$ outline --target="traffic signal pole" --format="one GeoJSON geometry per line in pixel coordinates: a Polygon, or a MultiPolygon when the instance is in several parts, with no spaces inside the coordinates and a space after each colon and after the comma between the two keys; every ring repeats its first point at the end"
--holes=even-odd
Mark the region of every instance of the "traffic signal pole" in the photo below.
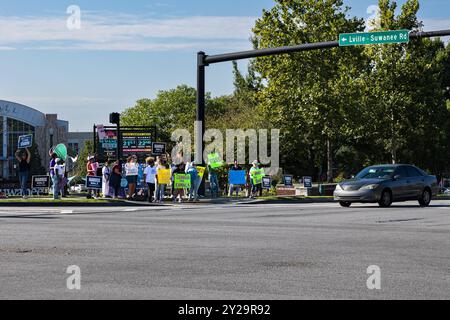
{"type": "MultiPolygon", "coordinates": [[[[334,48],[339,46],[339,41],[327,41],[329,42],[310,43],[298,45],[263,49],[215,55],[208,56],[202,51],[198,53],[197,58],[197,113],[196,118],[198,122],[197,130],[196,135],[196,156],[201,155],[202,164],[204,164],[203,154],[204,146],[203,138],[206,126],[205,125],[205,71],[207,66],[218,63],[267,56],[315,50],[334,48]]],[[[409,35],[410,39],[430,38],[433,37],[450,36],[450,29],[448,30],[444,30],[425,32],[411,32],[409,35]]]]}

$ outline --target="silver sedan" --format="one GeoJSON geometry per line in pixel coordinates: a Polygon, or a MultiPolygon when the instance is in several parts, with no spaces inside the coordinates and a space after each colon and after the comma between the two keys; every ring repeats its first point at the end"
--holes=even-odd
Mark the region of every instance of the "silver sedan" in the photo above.
{"type": "Polygon", "coordinates": [[[389,207],[394,202],[417,200],[421,206],[429,206],[433,196],[437,196],[438,190],[437,177],[429,175],[422,170],[412,165],[380,165],[366,168],[362,171],[353,179],[345,181],[337,185],[334,195],[335,200],[339,202],[343,207],[350,207],[352,203],[377,203],[382,207],[389,207]]]}

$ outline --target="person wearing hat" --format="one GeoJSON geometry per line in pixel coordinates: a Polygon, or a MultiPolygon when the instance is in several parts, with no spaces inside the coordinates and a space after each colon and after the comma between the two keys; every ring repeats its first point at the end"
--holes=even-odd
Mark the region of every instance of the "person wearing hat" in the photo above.
{"type": "Polygon", "coordinates": [[[252,164],[252,167],[249,172],[250,183],[251,189],[250,194],[250,198],[254,198],[256,195],[260,187],[262,190],[262,185],[260,184],[255,184],[254,182],[254,178],[257,172],[259,172],[259,163],[256,159],[252,164]]]}
{"type": "MultiPolygon", "coordinates": [[[[86,168],[87,172],[87,176],[96,176],[98,167],[98,163],[95,161],[95,157],[93,156],[88,156],[88,162],[86,168]]],[[[89,199],[93,197],[95,198],[96,196],[96,191],[92,189],[88,189],[88,193],[87,198],[89,199]]]]}

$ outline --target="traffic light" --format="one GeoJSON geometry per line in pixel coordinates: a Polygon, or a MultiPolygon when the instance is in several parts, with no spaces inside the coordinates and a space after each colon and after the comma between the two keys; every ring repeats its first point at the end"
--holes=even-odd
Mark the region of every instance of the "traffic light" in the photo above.
{"type": "Polygon", "coordinates": [[[120,113],[111,113],[110,116],[110,123],[115,124],[120,124],[120,113]]]}

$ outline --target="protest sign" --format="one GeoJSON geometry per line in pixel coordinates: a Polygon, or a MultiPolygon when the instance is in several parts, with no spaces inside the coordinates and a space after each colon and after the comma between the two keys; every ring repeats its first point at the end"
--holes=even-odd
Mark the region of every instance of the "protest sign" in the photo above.
{"type": "Polygon", "coordinates": [[[242,170],[230,170],[229,173],[229,184],[232,185],[245,185],[247,184],[246,177],[246,171],[242,170]]]}
{"type": "Polygon", "coordinates": [[[158,184],[164,184],[169,185],[171,181],[170,180],[171,174],[171,170],[169,169],[159,169],[158,168],[157,173],[158,184]]]}
{"type": "Polygon", "coordinates": [[[265,177],[263,178],[262,179],[262,188],[265,189],[266,189],[270,190],[272,187],[272,178],[270,177],[265,177]]]}
{"type": "Polygon", "coordinates": [[[251,177],[253,181],[253,184],[258,185],[256,184],[261,184],[262,182],[263,177],[265,177],[265,174],[264,169],[256,169],[250,174],[252,175],[251,177]]]}
{"type": "Polygon", "coordinates": [[[218,153],[212,153],[208,155],[208,162],[212,169],[220,168],[223,164],[223,162],[221,158],[218,153]]]}
{"type": "Polygon", "coordinates": [[[159,143],[156,142],[152,143],[152,154],[155,156],[160,156],[166,154],[166,143],[159,143]]]}
{"type": "Polygon", "coordinates": [[[49,188],[50,186],[50,177],[48,176],[33,176],[32,179],[32,188],[49,188]]]}
{"type": "Polygon", "coordinates": [[[191,187],[191,176],[188,174],[175,174],[174,177],[174,188],[177,189],[190,189],[191,187]]]}
{"type": "Polygon", "coordinates": [[[19,149],[28,148],[32,146],[33,144],[33,136],[34,135],[31,134],[27,135],[19,136],[18,141],[18,147],[19,149]]]}
{"type": "Polygon", "coordinates": [[[86,188],[89,189],[101,190],[102,188],[102,177],[96,176],[87,176],[86,179],[86,188]]]}
{"type": "Polygon", "coordinates": [[[203,180],[204,175],[206,170],[206,169],[207,168],[198,166],[196,167],[198,172],[199,177],[203,180]]]}
{"type": "Polygon", "coordinates": [[[293,176],[291,175],[284,175],[283,179],[284,181],[284,185],[287,187],[293,187],[293,176]]]}
{"type": "Polygon", "coordinates": [[[304,188],[312,188],[313,186],[312,181],[312,177],[306,176],[307,177],[303,177],[303,180],[304,188]]]}

